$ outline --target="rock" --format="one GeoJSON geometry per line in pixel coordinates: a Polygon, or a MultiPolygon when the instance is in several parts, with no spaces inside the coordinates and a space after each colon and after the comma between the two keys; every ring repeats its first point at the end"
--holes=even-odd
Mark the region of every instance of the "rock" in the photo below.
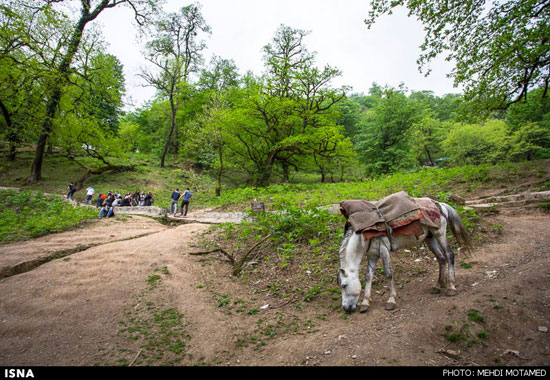
{"type": "Polygon", "coordinates": [[[548,327],[544,326],[539,326],[538,329],[539,332],[547,333],[548,331],[548,327]]]}
{"type": "Polygon", "coordinates": [[[509,350],[506,350],[501,356],[507,355],[516,356],[514,357],[519,357],[520,355],[519,356],[519,351],[513,350],[507,349],[509,350]]]}
{"type": "Polygon", "coordinates": [[[460,351],[449,350],[445,350],[443,349],[436,352],[439,353],[443,354],[452,359],[457,360],[460,358],[460,351]]]}

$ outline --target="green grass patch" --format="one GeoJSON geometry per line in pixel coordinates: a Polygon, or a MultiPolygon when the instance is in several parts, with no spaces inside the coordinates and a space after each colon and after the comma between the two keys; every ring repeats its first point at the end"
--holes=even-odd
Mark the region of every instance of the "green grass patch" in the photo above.
{"type": "Polygon", "coordinates": [[[61,232],[72,229],[80,225],[83,221],[96,218],[98,214],[94,208],[82,207],[73,208],[72,205],[60,198],[46,195],[39,191],[30,191],[0,190],[0,243],[6,243],[34,238],[51,233],[61,232]]]}

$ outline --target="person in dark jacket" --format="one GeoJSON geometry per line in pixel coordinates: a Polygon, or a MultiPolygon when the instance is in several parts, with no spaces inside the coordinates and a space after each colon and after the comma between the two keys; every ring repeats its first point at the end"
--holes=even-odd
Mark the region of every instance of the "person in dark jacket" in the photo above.
{"type": "Polygon", "coordinates": [[[173,214],[175,216],[177,212],[178,206],[178,202],[180,198],[180,196],[179,189],[176,188],[173,192],[171,196],[171,201],[170,205],[169,214],[173,214]]]}
{"type": "Polygon", "coordinates": [[[144,206],[151,206],[154,201],[151,190],[150,190],[146,196],[145,195],[144,202],[144,206]]]}
{"type": "Polygon", "coordinates": [[[74,199],[74,194],[76,191],[77,190],[73,183],[72,181],[68,187],[67,199],[75,200],[74,199]]]}
{"type": "Polygon", "coordinates": [[[103,194],[99,194],[99,195],[96,201],[96,208],[101,208],[103,204],[105,197],[103,194]]]}

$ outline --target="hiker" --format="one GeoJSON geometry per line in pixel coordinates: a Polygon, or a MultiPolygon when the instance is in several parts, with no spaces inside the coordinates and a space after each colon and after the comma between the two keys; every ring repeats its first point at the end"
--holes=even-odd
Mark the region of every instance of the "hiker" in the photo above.
{"type": "Polygon", "coordinates": [[[105,205],[101,210],[99,214],[99,218],[107,217],[111,217],[114,216],[114,208],[109,206],[110,205],[105,204],[105,205]]]}
{"type": "Polygon", "coordinates": [[[154,201],[153,196],[152,198],[152,193],[150,190],[146,196],[145,195],[144,202],[143,206],[151,206],[154,201]]]}
{"type": "Polygon", "coordinates": [[[171,196],[171,201],[169,210],[169,214],[173,214],[175,216],[177,213],[178,206],[178,202],[181,196],[177,187],[173,192],[171,196]],[[172,211],[173,209],[173,213],[172,211]]]}
{"type": "Polygon", "coordinates": [[[73,183],[74,182],[70,182],[70,185],[68,187],[67,199],[75,200],[73,196],[77,189],[76,188],[73,183]]]}
{"type": "Polygon", "coordinates": [[[140,206],[144,206],[145,198],[145,191],[142,191],[140,196],[139,205],[140,206]]]}
{"type": "Polygon", "coordinates": [[[122,203],[122,201],[119,195],[115,196],[114,195],[114,199],[112,203],[111,204],[112,207],[116,206],[120,206],[122,203]]]}
{"type": "Polygon", "coordinates": [[[104,194],[99,194],[97,199],[96,202],[96,208],[101,208],[105,199],[106,198],[104,194]]]}
{"type": "Polygon", "coordinates": [[[105,202],[104,204],[108,205],[110,208],[115,200],[115,195],[111,192],[109,192],[105,200],[105,202]]]}
{"type": "Polygon", "coordinates": [[[121,206],[126,207],[132,206],[131,205],[131,194],[128,192],[124,197],[122,200],[121,205],[121,206]]]}
{"type": "Polygon", "coordinates": [[[87,192],[85,198],[85,204],[87,205],[91,205],[92,203],[92,198],[95,192],[94,188],[90,186],[86,189],[87,192]]]}
{"type": "Polygon", "coordinates": [[[140,205],[140,194],[139,190],[136,190],[136,192],[132,194],[131,199],[131,206],[136,206],[140,205]]]}
{"type": "Polygon", "coordinates": [[[188,208],[192,195],[189,188],[187,188],[183,195],[179,198],[183,198],[183,200],[181,204],[181,216],[186,216],[188,211],[188,208]],[[185,214],[183,210],[185,206],[185,214]]]}

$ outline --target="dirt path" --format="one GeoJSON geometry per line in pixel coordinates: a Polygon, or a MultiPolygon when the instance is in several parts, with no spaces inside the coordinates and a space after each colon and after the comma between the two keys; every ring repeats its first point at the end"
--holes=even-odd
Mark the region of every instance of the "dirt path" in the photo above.
{"type": "MultiPolygon", "coordinates": [[[[337,308],[328,310],[312,303],[299,310],[288,305],[273,305],[269,295],[251,292],[230,276],[230,267],[219,257],[205,258],[187,255],[210,226],[198,223],[168,227],[146,218],[132,217],[125,221],[108,221],[109,226],[96,223],[84,229],[0,247],[0,266],[15,266],[22,256],[41,257],[44,253],[75,248],[89,239],[97,245],[75,250],[63,258],[50,260],[27,271],[0,279],[0,365],[144,365],[151,364],[188,365],[474,365],[550,365],[550,357],[550,280],[550,215],[541,213],[535,215],[503,213],[489,218],[503,230],[498,240],[476,251],[464,268],[457,263],[457,297],[430,295],[431,282],[436,276],[436,265],[430,258],[418,257],[425,262],[426,271],[412,277],[399,291],[398,308],[391,313],[383,309],[384,294],[375,294],[373,307],[368,313],[347,315],[337,308]],[[257,339],[260,321],[273,321],[288,327],[288,333],[277,335],[260,346],[257,339]],[[231,309],[222,306],[230,301],[231,309]]],[[[398,263],[401,253],[393,259],[398,263]]]]}

